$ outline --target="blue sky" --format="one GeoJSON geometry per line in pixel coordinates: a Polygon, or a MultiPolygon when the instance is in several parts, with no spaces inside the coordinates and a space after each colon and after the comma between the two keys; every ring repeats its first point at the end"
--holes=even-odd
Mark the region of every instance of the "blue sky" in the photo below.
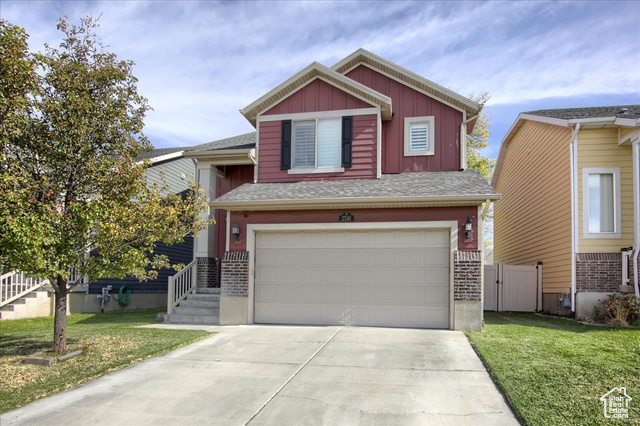
{"type": "Polygon", "coordinates": [[[119,1],[99,2],[67,1],[1,1],[0,10],[2,18],[25,28],[30,35],[31,50],[41,51],[45,42],[57,46],[61,37],[55,28],[58,17],[65,14],[75,24],[85,15],[100,16],[102,40],[123,59],[133,60],[141,94],[147,97],[154,110],[147,115],[145,133],[156,147],[189,146],[252,131],[252,127],[238,111],[315,60],[330,67],[360,46],[463,95],[486,92],[492,95],[484,110],[492,117],[490,145],[485,153],[495,159],[502,139],[519,112],[540,109],[604,105],[640,104],[640,1],[545,2],[541,1],[485,2],[466,1],[446,2],[305,2],[119,1]]]}

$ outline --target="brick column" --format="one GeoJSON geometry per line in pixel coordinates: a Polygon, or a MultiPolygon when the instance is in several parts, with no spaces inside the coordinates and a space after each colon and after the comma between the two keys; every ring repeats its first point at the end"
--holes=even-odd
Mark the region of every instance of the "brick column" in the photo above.
{"type": "Polygon", "coordinates": [[[220,288],[220,260],[215,258],[203,257],[197,257],[197,269],[198,267],[197,276],[197,287],[209,287],[220,288]]]}
{"type": "Polygon", "coordinates": [[[226,297],[248,297],[249,262],[249,252],[226,252],[223,257],[221,264],[221,296],[226,297]]]}
{"type": "Polygon", "coordinates": [[[454,301],[481,301],[482,293],[482,255],[480,251],[456,251],[454,257],[454,301]]]}
{"type": "Polygon", "coordinates": [[[576,253],[576,284],[577,292],[619,292],[622,279],[622,255],[619,251],[618,253],[576,253]]]}

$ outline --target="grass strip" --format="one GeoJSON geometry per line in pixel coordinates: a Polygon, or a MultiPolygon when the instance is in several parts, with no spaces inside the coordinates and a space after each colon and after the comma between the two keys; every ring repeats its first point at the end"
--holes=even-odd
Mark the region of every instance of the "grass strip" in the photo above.
{"type": "Polygon", "coordinates": [[[491,376],[506,397],[521,422],[526,425],[560,425],[640,424],[640,330],[636,328],[608,327],[584,325],[570,320],[539,316],[527,313],[485,312],[485,331],[466,333],[472,345],[485,364],[491,376]],[[628,422],[605,419],[603,402],[599,398],[614,387],[626,387],[627,392],[633,399],[628,422]]]}

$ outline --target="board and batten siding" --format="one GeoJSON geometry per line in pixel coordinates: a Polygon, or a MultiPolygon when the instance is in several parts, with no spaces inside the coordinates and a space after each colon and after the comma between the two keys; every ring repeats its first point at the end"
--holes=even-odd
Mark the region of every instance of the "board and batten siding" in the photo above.
{"type": "Polygon", "coordinates": [[[367,108],[371,108],[371,105],[320,79],[316,79],[280,102],[262,114],[260,115],[288,114],[310,112],[367,108]]]}
{"type": "Polygon", "coordinates": [[[304,174],[289,174],[287,170],[281,170],[281,121],[268,121],[260,123],[258,159],[258,181],[262,183],[267,182],[291,182],[322,179],[326,180],[333,179],[360,178],[375,178],[377,170],[377,115],[353,115],[352,163],[352,167],[345,168],[345,172],[304,174]]]}
{"type": "Polygon", "coordinates": [[[515,265],[534,265],[539,261],[543,261],[543,291],[551,293],[568,291],[571,280],[571,198],[570,175],[570,129],[537,122],[526,121],[509,144],[503,163],[499,180],[495,189],[503,197],[495,204],[494,219],[494,262],[515,265]]]}
{"type": "Polygon", "coordinates": [[[147,169],[146,174],[148,184],[162,186],[161,174],[164,170],[164,176],[167,186],[168,184],[167,192],[174,194],[181,193],[189,188],[189,181],[195,181],[195,166],[193,160],[188,158],[180,158],[152,165],[147,169]]]}
{"type": "Polygon", "coordinates": [[[633,168],[632,147],[628,145],[618,145],[618,129],[598,129],[596,130],[580,130],[578,137],[578,222],[579,248],[578,252],[583,253],[610,252],[619,253],[621,248],[632,246],[634,242],[633,181],[633,168]],[[621,238],[584,238],[584,231],[583,189],[582,174],[584,168],[606,168],[609,167],[620,167],[621,213],[621,238]]]}
{"type": "Polygon", "coordinates": [[[382,173],[391,173],[429,171],[447,171],[460,169],[460,126],[463,120],[461,112],[376,71],[364,65],[360,65],[347,73],[346,76],[377,91],[391,98],[393,107],[393,118],[389,121],[384,121],[382,125],[382,173]],[[423,156],[404,156],[404,117],[423,117],[425,116],[435,116],[434,136],[435,140],[435,155],[423,156]]]}

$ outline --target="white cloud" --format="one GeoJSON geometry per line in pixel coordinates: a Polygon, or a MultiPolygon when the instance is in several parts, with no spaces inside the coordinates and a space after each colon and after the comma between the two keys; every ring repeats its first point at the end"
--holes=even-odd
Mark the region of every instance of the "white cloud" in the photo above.
{"type": "Polygon", "coordinates": [[[640,54],[638,50],[640,6],[637,2],[463,2],[363,2],[116,2],[17,2],[5,0],[2,7],[3,18],[24,27],[31,36],[31,48],[38,51],[46,40],[55,45],[61,40],[54,23],[59,15],[68,15],[72,23],[87,15],[101,16],[99,33],[110,49],[121,57],[136,61],[135,74],[140,80],[139,88],[154,109],[148,116],[145,131],[153,143],[160,146],[197,144],[250,131],[251,127],[237,111],[313,61],[330,66],[360,46],[462,94],[490,92],[492,105],[509,104],[538,99],[613,93],[638,93],[640,86],[640,54]]]}

